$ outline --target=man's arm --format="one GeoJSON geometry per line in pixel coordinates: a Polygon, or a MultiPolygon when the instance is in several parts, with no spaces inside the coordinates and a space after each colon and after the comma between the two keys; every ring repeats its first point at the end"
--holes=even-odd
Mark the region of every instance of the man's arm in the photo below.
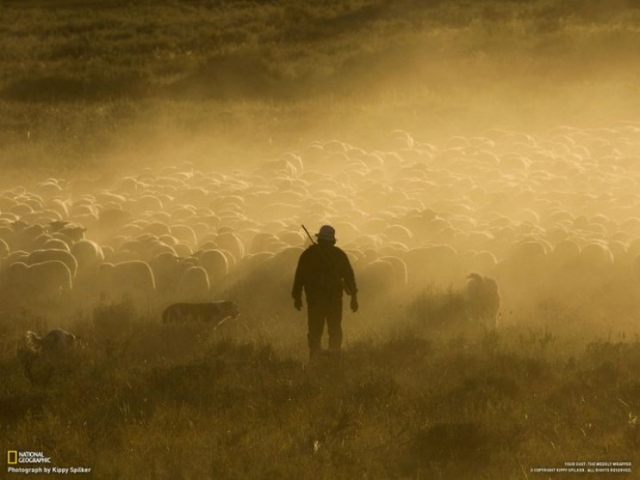
{"type": "Polygon", "coordinates": [[[341,267],[341,275],[344,282],[344,286],[346,293],[353,297],[357,294],[357,287],[354,272],[352,268],[346,253],[342,252],[341,267]]]}
{"type": "Polygon", "coordinates": [[[354,273],[346,253],[342,252],[342,279],[343,277],[345,291],[351,296],[350,307],[353,312],[357,312],[359,306],[357,298],[357,292],[358,292],[354,273]]]}
{"type": "Polygon", "coordinates": [[[302,293],[304,285],[305,269],[305,252],[303,252],[299,259],[294,278],[294,282],[291,295],[294,300],[294,306],[297,310],[301,310],[302,306],[302,293]]]}

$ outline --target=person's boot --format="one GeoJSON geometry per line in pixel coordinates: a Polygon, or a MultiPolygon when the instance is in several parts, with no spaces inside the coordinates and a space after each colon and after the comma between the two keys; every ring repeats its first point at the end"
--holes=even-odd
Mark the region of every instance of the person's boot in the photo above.
{"type": "Polygon", "coordinates": [[[340,360],[342,356],[342,351],[340,347],[330,347],[328,351],[329,355],[332,360],[340,360]]]}
{"type": "Polygon", "coordinates": [[[321,359],[320,358],[322,353],[322,349],[319,347],[315,348],[310,348],[310,354],[309,358],[310,362],[316,362],[321,359]]]}

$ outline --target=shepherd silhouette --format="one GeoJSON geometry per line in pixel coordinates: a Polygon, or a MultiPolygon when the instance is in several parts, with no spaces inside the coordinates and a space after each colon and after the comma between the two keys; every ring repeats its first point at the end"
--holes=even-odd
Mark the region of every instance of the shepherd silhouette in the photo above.
{"type": "Polygon", "coordinates": [[[322,350],[321,346],[324,326],[326,322],[329,338],[329,350],[336,353],[340,353],[342,342],[342,299],[344,290],[351,297],[350,306],[354,313],[358,311],[357,290],[354,273],[348,258],[344,251],[336,246],[335,229],[329,225],[323,225],[316,235],[318,241],[307,248],[300,256],[295,274],[292,296],[294,300],[294,306],[299,312],[302,308],[302,293],[304,289],[307,302],[308,318],[308,344],[310,351],[310,359],[315,359],[322,350]]]}

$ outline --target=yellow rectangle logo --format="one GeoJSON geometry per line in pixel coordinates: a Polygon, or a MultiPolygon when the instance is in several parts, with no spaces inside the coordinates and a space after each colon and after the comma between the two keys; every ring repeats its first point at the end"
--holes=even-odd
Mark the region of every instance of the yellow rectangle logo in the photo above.
{"type": "Polygon", "coordinates": [[[10,465],[16,465],[18,462],[18,452],[14,450],[15,451],[7,451],[7,464],[10,465]]]}

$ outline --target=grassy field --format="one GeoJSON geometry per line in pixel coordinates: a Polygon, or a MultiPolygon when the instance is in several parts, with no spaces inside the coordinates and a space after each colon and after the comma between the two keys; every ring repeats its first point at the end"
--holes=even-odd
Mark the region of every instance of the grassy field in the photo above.
{"type": "MultiPolygon", "coordinates": [[[[59,466],[92,467],[92,478],[170,478],[174,479],[305,478],[558,478],[534,473],[536,468],[565,468],[565,462],[630,462],[638,468],[640,388],[636,373],[640,367],[639,340],[593,332],[580,336],[559,336],[540,326],[512,327],[496,332],[479,329],[437,330],[427,327],[419,314],[393,319],[393,326],[372,325],[365,334],[356,318],[345,321],[348,347],[341,358],[328,357],[313,364],[307,363],[303,324],[269,323],[263,318],[244,318],[252,333],[231,329],[222,333],[196,326],[160,326],[157,318],[139,315],[125,303],[97,309],[91,318],[75,319],[71,329],[83,335],[89,346],[72,357],[70,373],[57,373],[49,385],[31,386],[23,375],[5,335],[0,366],[4,380],[0,389],[2,435],[8,448],[45,452],[59,466]],[[108,342],[98,328],[101,317],[126,329],[108,342]]],[[[589,478],[612,478],[609,474],[588,474],[589,478]]],[[[561,478],[584,478],[584,473],[561,478]]]]}
{"type": "Polygon", "coordinates": [[[182,159],[220,165],[270,157],[313,140],[334,138],[379,147],[392,129],[401,128],[425,140],[480,131],[490,127],[536,130],[560,124],[587,126],[634,118],[638,110],[639,10],[635,2],[620,0],[604,3],[596,1],[400,1],[364,0],[301,3],[292,1],[239,2],[223,1],[20,1],[4,0],[0,20],[0,140],[2,165],[66,169],[182,159]]]}

